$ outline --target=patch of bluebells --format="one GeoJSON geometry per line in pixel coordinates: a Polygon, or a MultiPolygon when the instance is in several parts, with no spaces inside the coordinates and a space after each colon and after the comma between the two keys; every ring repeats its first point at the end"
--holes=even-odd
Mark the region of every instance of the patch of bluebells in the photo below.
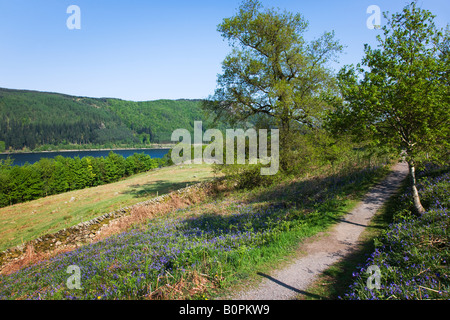
{"type": "MultiPolygon", "coordinates": [[[[49,260],[26,268],[7,276],[0,274],[0,299],[66,299],[70,300],[85,299],[135,299],[144,298],[158,287],[170,282],[174,283],[186,273],[197,271],[213,275],[224,271],[232,275],[254,250],[278,241],[286,231],[297,230],[303,235],[307,228],[319,228],[327,223],[332,223],[333,214],[338,214],[336,209],[340,202],[336,198],[351,184],[356,185],[361,184],[377,174],[379,168],[371,168],[341,177],[323,180],[319,188],[326,191],[298,201],[306,207],[312,206],[315,211],[306,215],[291,210],[282,206],[255,207],[251,204],[239,205],[223,209],[224,215],[206,213],[188,218],[192,213],[189,208],[175,211],[165,217],[153,219],[145,228],[141,227],[77,249],[57,256],[49,260]],[[73,275],[66,272],[67,268],[73,265],[79,266],[81,275],[81,289],[68,289],[66,280],[73,275]]],[[[303,185],[296,194],[304,195],[311,186],[303,185]]],[[[226,201],[215,205],[227,205],[226,201]]]]}
{"type": "MultiPolygon", "coordinates": [[[[419,217],[410,214],[394,221],[388,228],[375,250],[367,260],[364,266],[353,274],[355,280],[349,291],[342,299],[357,300],[366,300],[397,299],[401,300],[418,299],[450,299],[450,234],[449,198],[450,173],[446,172],[434,177],[423,175],[419,185],[419,192],[423,202],[428,204],[426,212],[419,217]],[[381,275],[380,288],[369,289],[368,281],[374,285],[374,280],[369,278],[367,271],[368,267],[376,264],[380,269],[381,275]]],[[[406,203],[409,198],[409,194],[405,193],[401,198],[406,203]]]]}
{"type": "Polygon", "coordinates": [[[0,276],[0,299],[123,299],[143,297],[165,277],[196,269],[202,263],[205,256],[211,259],[212,263],[222,260],[226,262],[238,262],[241,256],[248,251],[261,245],[272,237],[275,226],[282,225],[283,216],[270,210],[254,210],[244,206],[235,213],[225,217],[203,216],[186,219],[162,219],[152,221],[144,231],[136,229],[91,245],[84,246],[74,251],[60,255],[48,261],[22,270],[8,276],[0,276]],[[65,272],[70,264],[80,266],[82,290],[67,289],[66,282],[71,275],[65,272]]]}

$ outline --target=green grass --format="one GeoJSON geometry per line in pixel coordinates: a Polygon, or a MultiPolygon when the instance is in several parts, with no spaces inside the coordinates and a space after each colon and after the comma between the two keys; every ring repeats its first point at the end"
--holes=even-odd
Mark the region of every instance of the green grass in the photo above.
{"type": "Polygon", "coordinates": [[[324,176],[320,178],[287,180],[268,186],[245,191],[240,190],[154,219],[129,231],[56,257],[50,261],[24,269],[9,276],[0,276],[0,298],[9,299],[139,299],[176,298],[199,299],[223,296],[244,282],[253,280],[257,272],[263,272],[280,264],[293,254],[302,240],[326,229],[354,205],[360,194],[370,187],[375,181],[386,174],[386,169],[373,170],[353,170],[337,177],[324,176]],[[68,276],[65,270],[70,265],[78,265],[82,273],[82,290],[69,290],[65,284],[68,276]]]}
{"type": "Polygon", "coordinates": [[[60,230],[94,218],[109,212],[144,201],[157,195],[161,195],[213,177],[214,175],[209,165],[186,165],[175,167],[168,167],[157,170],[135,175],[115,183],[65,193],[7,207],[0,209],[0,251],[39,237],[45,234],[55,232],[60,230]]]}
{"type": "Polygon", "coordinates": [[[303,300],[337,300],[347,292],[349,287],[354,281],[353,274],[357,267],[363,265],[375,248],[375,242],[377,238],[381,236],[384,231],[392,220],[392,212],[390,209],[398,199],[394,196],[374,215],[368,227],[360,235],[358,248],[343,259],[329,267],[321,274],[307,290],[307,294],[298,295],[296,299],[303,300]]]}

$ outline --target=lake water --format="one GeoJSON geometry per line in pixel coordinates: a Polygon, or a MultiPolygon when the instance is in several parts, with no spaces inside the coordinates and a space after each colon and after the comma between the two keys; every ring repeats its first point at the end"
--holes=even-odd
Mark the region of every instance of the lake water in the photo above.
{"type": "MultiPolygon", "coordinates": [[[[54,158],[59,155],[65,157],[69,157],[73,158],[78,157],[82,158],[87,156],[98,157],[105,157],[109,155],[110,150],[96,150],[92,151],[78,151],[56,152],[23,153],[11,154],[0,154],[0,159],[6,159],[9,157],[14,160],[14,165],[22,166],[27,162],[31,164],[37,162],[42,158],[54,158]]],[[[170,149],[131,149],[127,150],[111,150],[115,153],[121,155],[126,158],[136,153],[143,153],[152,157],[153,158],[161,158],[165,156],[170,149]]]]}

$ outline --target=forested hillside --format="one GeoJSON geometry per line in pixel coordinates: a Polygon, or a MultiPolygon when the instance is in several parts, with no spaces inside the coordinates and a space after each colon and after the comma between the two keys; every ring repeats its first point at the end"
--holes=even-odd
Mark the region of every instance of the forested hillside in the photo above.
{"type": "Polygon", "coordinates": [[[126,101],[115,99],[107,99],[107,107],[111,112],[119,117],[126,125],[129,128],[140,136],[142,141],[161,142],[166,142],[171,140],[171,135],[173,131],[179,128],[187,129],[193,132],[194,125],[194,121],[205,121],[200,105],[200,100],[163,100],[139,102],[126,101]]]}
{"type": "Polygon", "coordinates": [[[137,102],[115,99],[78,97],[55,93],[6,89],[0,88],[0,146],[6,149],[21,150],[26,148],[31,150],[43,145],[94,144],[100,145],[108,143],[135,144],[161,143],[170,141],[172,131],[178,128],[193,130],[194,121],[203,119],[199,100],[163,100],[143,102],[137,102]]]}

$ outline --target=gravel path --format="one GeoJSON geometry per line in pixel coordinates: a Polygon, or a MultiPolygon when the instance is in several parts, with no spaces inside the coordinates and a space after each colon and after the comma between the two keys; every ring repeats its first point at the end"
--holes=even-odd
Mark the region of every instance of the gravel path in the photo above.
{"type": "Polygon", "coordinates": [[[308,295],[306,290],[316,277],[330,266],[350,253],[357,247],[359,236],[369,224],[373,216],[384,203],[398,188],[408,173],[408,165],[403,162],[395,165],[389,176],[378,185],[372,188],[363,200],[357,206],[329,231],[307,240],[299,250],[303,253],[286,267],[269,275],[258,273],[263,279],[259,286],[235,294],[229,299],[244,300],[286,300],[293,299],[300,294],[308,295]]]}

